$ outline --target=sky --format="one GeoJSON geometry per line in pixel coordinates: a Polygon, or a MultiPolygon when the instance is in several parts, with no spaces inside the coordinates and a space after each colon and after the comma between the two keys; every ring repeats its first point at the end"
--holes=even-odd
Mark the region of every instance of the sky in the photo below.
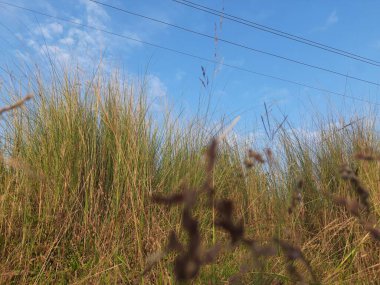
{"type": "Polygon", "coordinates": [[[105,73],[118,69],[132,78],[146,77],[149,83],[149,96],[154,104],[154,110],[159,113],[169,106],[190,116],[208,110],[212,115],[210,119],[215,122],[224,116],[231,120],[240,114],[241,119],[236,129],[241,136],[249,134],[254,130],[262,128],[261,117],[266,114],[264,103],[274,126],[285,118],[295,128],[308,128],[318,115],[338,114],[349,121],[352,116],[368,116],[368,109],[375,110],[379,104],[380,64],[380,34],[379,1],[288,1],[224,0],[206,1],[194,0],[194,2],[225,13],[377,61],[379,66],[372,65],[300,43],[186,6],[171,0],[152,0],[138,1],[104,0],[100,2],[170,24],[160,23],[86,0],[38,0],[34,1],[15,0],[11,2],[0,1],[0,74],[2,83],[10,79],[8,72],[21,78],[20,70],[26,72],[38,65],[42,70],[49,65],[47,54],[63,67],[78,65],[90,73],[97,70],[100,60],[105,73]],[[203,36],[173,27],[173,25],[207,35],[203,36]],[[15,5],[36,11],[32,12],[8,4],[15,5]],[[72,22],[63,21],[56,18],[67,19],[72,22]],[[352,77],[372,82],[363,82],[352,77]],[[285,61],[277,56],[290,59],[285,61]]]}

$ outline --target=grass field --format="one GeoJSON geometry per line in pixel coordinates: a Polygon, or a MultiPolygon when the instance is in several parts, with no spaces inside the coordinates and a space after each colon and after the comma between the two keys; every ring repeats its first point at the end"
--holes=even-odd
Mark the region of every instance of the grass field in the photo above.
{"type": "MultiPolygon", "coordinates": [[[[149,109],[143,87],[115,79],[109,80],[97,78],[85,88],[80,79],[65,77],[48,85],[36,82],[32,100],[2,115],[0,178],[0,283],[6,284],[178,284],[177,279],[190,280],[190,284],[295,284],[375,284],[380,278],[380,237],[376,225],[380,212],[380,171],[377,153],[380,141],[373,122],[362,120],[341,128],[326,120],[313,137],[300,136],[284,128],[278,130],[276,143],[269,150],[217,137],[222,132],[210,134],[206,131],[208,122],[195,120],[186,123],[170,118],[157,122],[149,109]]],[[[2,89],[3,93],[18,99],[17,92],[2,89]]]]}

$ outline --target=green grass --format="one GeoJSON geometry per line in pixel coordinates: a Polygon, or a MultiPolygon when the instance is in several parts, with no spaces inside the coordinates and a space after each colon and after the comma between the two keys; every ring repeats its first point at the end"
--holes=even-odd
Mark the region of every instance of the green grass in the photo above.
{"type": "MultiPolygon", "coordinates": [[[[39,83],[34,100],[2,117],[3,123],[1,146],[3,158],[0,164],[0,282],[4,284],[105,284],[122,282],[129,285],[137,279],[144,284],[175,284],[172,269],[173,254],[168,255],[145,276],[140,278],[148,257],[163,247],[170,231],[174,230],[184,239],[180,227],[181,215],[180,206],[170,208],[151,203],[151,193],[175,193],[183,183],[191,187],[200,187],[205,179],[205,152],[212,137],[207,132],[207,120],[196,120],[185,123],[168,115],[158,123],[149,109],[144,87],[113,79],[96,78],[85,92],[78,77],[65,77],[58,81],[54,79],[50,86],[39,83]]],[[[365,284],[380,279],[380,247],[354,218],[341,207],[334,204],[328,195],[355,196],[349,183],[340,179],[339,168],[345,162],[358,171],[358,175],[369,190],[373,213],[379,214],[379,188],[380,174],[379,163],[354,160],[354,154],[369,148],[378,149],[379,141],[373,125],[359,121],[342,130],[332,125],[325,131],[322,127],[315,137],[307,139],[283,129],[278,133],[279,141],[274,148],[274,162],[269,165],[257,165],[247,170],[242,162],[248,146],[225,140],[220,144],[213,179],[217,198],[233,198],[236,208],[235,216],[243,218],[248,236],[263,241],[275,236],[292,241],[300,247],[322,284],[365,284]],[[303,203],[297,206],[291,216],[287,213],[298,179],[305,181],[302,193],[303,203]]],[[[223,283],[237,272],[242,262],[247,262],[248,252],[243,247],[219,256],[216,263],[202,268],[194,284],[223,283]]],[[[275,280],[291,283],[282,255],[277,254],[267,260],[263,272],[253,268],[242,277],[248,283],[267,284],[275,280]]],[[[195,209],[195,215],[199,219],[204,243],[210,246],[218,240],[228,241],[226,234],[213,226],[215,214],[212,210],[200,206],[195,209]]]]}

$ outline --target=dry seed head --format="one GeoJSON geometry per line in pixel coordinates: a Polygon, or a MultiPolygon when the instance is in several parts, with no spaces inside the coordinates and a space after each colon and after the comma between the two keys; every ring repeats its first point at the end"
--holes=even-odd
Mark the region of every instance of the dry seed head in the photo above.
{"type": "Polygon", "coordinates": [[[255,256],[264,256],[266,257],[273,256],[276,254],[276,250],[273,246],[269,245],[260,246],[255,243],[253,243],[251,247],[253,252],[255,256]]]}
{"type": "Polygon", "coordinates": [[[374,156],[375,155],[360,153],[356,153],[358,154],[355,154],[354,158],[358,160],[362,160],[369,161],[379,160],[379,158],[374,156]]]}
{"type": "Polygon", "coordinates": [[[300,179],[299,181],[298,179],[296,190],[293,192],[292,197],[291,204],[288,209],[288,213],[291,214],[292,214],[297,205],[299,205],[302,201],[302,195],[300,191],[303,187],[303,183],[304,183],[302,179],[300,179]]]}
{"type": "Polygon", "coordinates": [[[366,226],[365,224],[365,229],[370,233],[373,239],[375,239],[375,240],[380,242],[380,230],[372,225],[368,224],[366,226]]]}
{"type": "Polygon", "coordinates": [[[247,169],[249,169],[253,167],[254,165],[253,161],[251,159],[247,158],[244,160],[244,164],[247,169]]]}
{"type": "Polygon", "coordinates": [[[299,179],[297,183],[297,187],[298,189],[302,189],[304,186],[304,180],[303,179],[299,179]]]}
{"type": "Polygon", "coordinates": [[[218,255],[222,248],[221,244],[216,244],[216,245],[209,249],[204,251],[202,255],[202,264],[208,264],[213,263],[216,259],[217,255],[218,255]]]}
{"type": "Polygon", "coordinates": [[[219,201],[217,204],[217,210],[220,215],[227,218],[231,218],[232,217],[233,207],[233,203],[232,201],[228,199],[226,199],[219,201]]]}
{"type": "Polygon", "coordinates": [[[171,205],[182,203],[184,200],[184,194],[182,193],[177,193],[170,196],[164,196],[161,194],[153,194],[152,197],[152,201],[158,204],[171,205]]]}
{"type": "Polygon", "coordinates": [[[174,262],[174,273],[178,281],[184,281],[192,279],[198,274],[201,265],[199,261],[191,256],[192,255],[185,255],[178,255],[174,262]]]}
{"type": "Polygon", "coordinates": [[[260,153],[257,152],[252,150],[253,149],[249,149],[248,152],[248,157],[253,159],[257,162],[262,163],[266,162],[265,161],[263,157],[260,153]]]}
{"type": "Polygon", "coordinates": [[[229,233],[231,241],[231,245],[235,245],[238,241],[242,240],[244,235],[244,226],[242,220],[241,220],[235,224],[234,223],[230,217],[230,219],[226,218],[220,218],[222,219],[218,219],[215,223],[216,225],[224,230],[229,233]]]}
{"type": "Polygon", "coordinates": [[[303,281],[304,279],[302,275],[300,275],[292,263],[296,260],[298,260],[302,262],[307,268],[314,282],[316,282],[317,278],[312,268],[309,263],[304,256],[300,248],[297,247],[285,241],[281,240],[277,238],[272,239],[276,245],[277,243],[281,248],[286,258],[288,263],[287,267],[289,274],[293,276],[296,280],[303,281]]]}
{"type": "Polygon", "coordinates": [[[346,180],[351,179],[356,179],[356,175],[355,174],[347,164],[345,164],[341,166],[339,170],[340,174],[342,178],[342,179],[346,180]]]}
{"type": "Polygon", "coordinates": [[[212,173],[216,158],[217,149],[218,141],[215,137],[211,142],[208,148],[207,153],[207,173],[210,174],[212,173]]]}
{"type": "Polygon", "coordinates": [[[273,153],[271,149],[270,148],[266,148],[265,147],[264,152],[266,156],[268,161],[273,161],[273,153]]]}
{"type": "Polygon", "coordinates": [[[345,207],[349,213],[356,217],[359,217],[359,205],[357,201],[353,200],[349,200],[348,198],[342,197],[333,197],[333,200],[335,204],[345,207]]]}
{"type": "Polygon", "coordinates": [[[23,98],[15,103],[15,104],[4,107],[0,109],[0,115],[2,115],[4,113],[20,107],[27,101],[33,98],[33,95],[29,94],[23,98]]]}
{"type": "Polygon", "coordinates": [[[355,159],[360,160],[371,161],[380,160],[380,155],[375,153],[374,149],[368,147],[364,149],[364,151],[356,153],[354,156],[355,159]]]}
{"type": "Polygon", "coordinates": [[[360,198],[360,202],[364,205],[368,212],[370,212],[369,193],[369,192],[362,184],[356,173],[350,169],[347,165],[343,165],[340,170],[341,176],[344,180],[349,180],[359,198],[360,198]]]}
{"type": "Polygon", "coordinates": [[[148,257],[146,261],[146,265],[144,270],[142,274],[143,275],[147,274],[153,267],[156,264],[165,256],[165,252],[161,251],[159,251],[152,254],[148,257]]]}
{"type": "Polygon", "coordinates": [[[167,246],[167,250],[170,251],[176,251],[181,252],[183,251],[183,247],[182,245],[178,239],[174,231],[171,231],[169,235],[169,238],[167,246]]]}

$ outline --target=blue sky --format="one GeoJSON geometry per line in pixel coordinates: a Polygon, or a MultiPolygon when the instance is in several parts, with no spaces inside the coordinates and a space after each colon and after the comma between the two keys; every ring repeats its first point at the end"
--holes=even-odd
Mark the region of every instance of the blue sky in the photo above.
{"type": "MultiPolygon", "coordinates": [[[[71,24],[6,5],[0,3],[0,66],[19,75],[18,66],[24,70],[37,64],[43,69],[47,64],[46,49],[63,67],[77,63],[86,70],[95,70],[101,57],[104,69],[108,71],[117,68],[134,78],[146,73],[150,83],[149,96],[154,99],[158,111],[166,103],[191,115],[196,112],[200,101],[202,109],[206,108],[207,96],[211,93],[211,107],[214,121],[224,114],[232,118],[240,114],[242,118],[237,129],[242,135],[260,127],[260,115],[264,114],[264,102],[269,106],[271,116],[279,121],[286,114],[294,127],[301,128],[310,123],[316,113],[325,114],[329,111],[337,112],[347,118],[356,113],[366,116],[368,108],[374,108],[379,102],[379,86],[366,83],[310,68],[203,37],[105,7],[86,0],[39,0],[35,1],[13,0],[12,3],[58,17],[69,18],[74,21],[144,41],[174,49],[219,62],[215,64],[170,52],[94,30],[71,24]],[[227,64],[324,89],[374,102],[370,104],[230,68],[221,64],[227,64]],[[209,85],[204,87],[198,78],[202,78],[202,65],[209,79],[209,85]]],[[[201,4],[249,20],[337,48],[380,61],[380,34],[379,1],[198,1],[201,4]]],[[[103,0],[102,2],[190,29],[271,53],[367,80],[380,83],[380,67],[360,62],[270,34],[184,6],[170,0],[152,1],[103,0]]],[[[9,76],[1,69],[0,75],[5,82],[9,76]]]]}

